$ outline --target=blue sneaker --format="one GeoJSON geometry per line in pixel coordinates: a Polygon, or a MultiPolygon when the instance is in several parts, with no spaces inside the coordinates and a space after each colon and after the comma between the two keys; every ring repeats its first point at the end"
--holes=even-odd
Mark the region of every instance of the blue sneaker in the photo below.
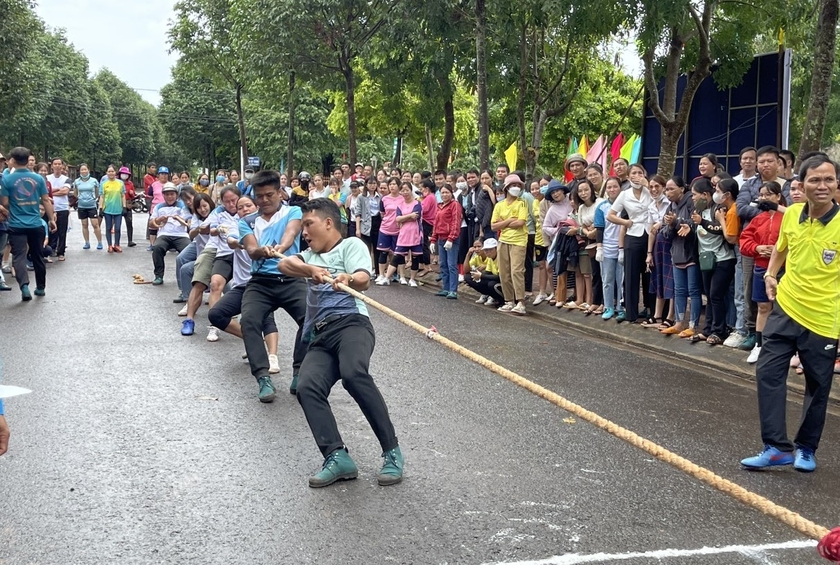
{"type": "Polygon", "coordinates": [[[794,461],[794,455],[790,452],[784,452],[770,445],[765,445],[762,452],[755,456],[746,458],[741,461],[741,465],[750,470],[762,469],[771,467],[791,465],[794,461]]]}
{"type": "Polygon", "coordinates": [[[614,317],[615,313],[614,309],[610,308],[606,308],[602,315],[602,319],[604,320],[608,320],[614,317]]]}
{"type": "Polygon", "coordinates": [[[86,242],[83,247],[84,250],[89,250],[91,247],[89,242],[86,242]]]}
{"type": "Polygon", "coordinates": [[[296,395],[299,379],[299,373],[295,372],[293,376],[292,380],[290,384],[289,393],[293,395],[296,395]]]}
{"type": "Polygon", "coordinates": [[[30,301],[32,300],[32,296],[29,289],[29,285],[24,285],[21,287],[21,291],[22,301],[30,301]]]}
{"type": "Polygon", "coordinates": [[[103,250],[103,245],[100,241],[97,245],[96,249],[99,250],[103,250]]]}
{"type": "Polygon", "coordinates": [[[795,454],[794,469],[801,472],[813,472],[816,468],[816,462],[814,454],[814,450],[806,447],[796,447],[795,454]]]}
{"type": "Polygon", "coordinates": [[[147,247],[147,251],[151,252],[152,250],[153,252],[153,246],[151,245],[147,247]]]}
{"type": "Polygon", "coordinates": [[[396,484],[402,481],[404,465],[404,459],[399,446],[393,449],[383,453],[384,463],[378,475],[377,479],[380,486],[388,486],[396,484]]]}
{"type": "Polygon", "coordinates": [[[616,321],[617,323],[621,323],[625,321],[626,319],[626,312],[624,311],[619,311],[617,316],[616,317],[616,321]]]}
{"type": "Polygon", "coordinates": [[[190,319],[185,319],[182,323],[181,335],[186,336],[190,336],[194,334],[195,324],[194,320],[190,319]]]}
{"type": "Polygon", "coordinates": [[[152,283],[153,285],[158,286],[163,284],[164,282],[163,278],[161,277],[156,277],[152,283]]]}
{"type": "Polygon", "coordinates": [[[340,480],[352,480],[357,478],[358,472],[355,463],[344,448],[340,448],[328,455],[324,462],[320,471],[309,477],[308,481],[311,488],[320,488],[328,486],[340,480]]]}
{"type": "Polygon", "coordinates": [[[260,402],[265,403],[271,403],[275,399],[276,393],[273,383],[270,377],[266,376],[258,379],[259,390],[258,395],[260,402]]]}

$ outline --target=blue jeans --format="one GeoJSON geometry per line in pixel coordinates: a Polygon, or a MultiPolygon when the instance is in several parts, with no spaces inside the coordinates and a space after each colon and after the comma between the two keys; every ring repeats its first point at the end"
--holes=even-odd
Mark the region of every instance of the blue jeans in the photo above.
{"type": "Polygon", "coordinates": [[[624,265],[619,263],[617,258],[611,259],[605,257],[601,265],[601,275],[605,309],[612,310],[620,309],[620,305],[623,298],[623,293],[624,265]],[[617,302],[616,299],[616,290],[617,292],[617,302]]]}
{"type": "Polygon", "coordinates": [[[747,331],[745,315],[745,301],[742,258],[739,247],[735,245],[736,267],[734,281],[734,324],[728,315],[727,318],[727,323],[734,328],[740,335],[747,336],[747,331]]]}
{"type": "Polygon", "coordinates": [[[445,242],[439,242],[438,248],[440,267],[440,271],[442,279],[442,290],[450,292],[457,292],[458,282],[458,259],[459,243],[454,241],[451,249],[447,251],[444,246],[445,242]]]}
{"type": "Polygon", "coordinates": [[[179,253],[176,259],[176,276],[178,287],[181,292],[181,298],[186,299],[190,293],[191,287],[192,271],[189,272],[189,278],[185,279],[183,275],[185,271],[182,268],[188,263],[194,263],[197,258],[197,250],[195,242],[191,242],[184,250],[179,253]],[[183,283],[186,279],[186,284],[183,283]]]}
{"type": "Polygon", "coordinates": [[[122,214],[111,214],[105,213],[106,235],[106,241],[110,247],[112,244],[112,238],[111,229],[114,228],[113,241],[113,245],[118,246],[120,245],[121,228],[122,220],[122,214]]]}
{"type": "Polygon", "coordinates": [[[691,300],[691,317],[690,328],[699,328],[699,322],[702,310],[702,283],[701,272],[697,264],[684,268],[680,268],[675,265],[673,267],[673,273],[675,293],[675,314],[677,323],[681,323],[685,317],[689,296],[691,300]]]}

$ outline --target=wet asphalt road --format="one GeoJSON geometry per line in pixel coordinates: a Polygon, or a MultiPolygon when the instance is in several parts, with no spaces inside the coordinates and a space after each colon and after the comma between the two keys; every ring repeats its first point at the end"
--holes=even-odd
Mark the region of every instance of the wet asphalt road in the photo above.
{"type": "MultiPolygon", "coordinates": [[[[568,563],[827,564],[809,547],[629,559],[628,553],[806,541],[799,534],[448,351],[377,311],[372,315],[378,342],[371,368],[388,403],[408,463],[405,482],[392,488],[377,487],[375,476],[381,462],[378,444],[356,405],[340,386],[330,398],[345,440],[360,469],[360,479],[319,490],[308,489],[305,478],[320,465],[321,459],[295,398],[283,392],[272,405],[260,404],[238,340],[225,334],[219,343],[205,342],[206,306],[199,314],[197,335],[181,337],[171,253],[164,287],[133,286],[131,276],[137,272],[151,280],[151,258],[142,245],[117,255],[82,250],[78,220],[74,221],[67,261],[49,266],[46,297],[23,305],[17,292],[0,294],[0,357],[4,365],[4,382],[34,389],[32,394],[6,402],[13,435],[9,453],[0,459],[0,564],[191,563],[453,563],[542,562],[568,563]],[[602,553],[607,557],[573,558],[602,553]]],[[[738,460],[760,448],[754,391],[742,381],[660,359],[462,301],[445,301],[423,290],[395,286],[370,290],[370,296],[538,383],[826,527],[840,523],[836,500],[840,476],[837,414],[830,414],[816,473],[748,473],[739,469],[738,460]]],[[[285,392],[290,378],[292,321],[280,310],[282,374],[274,380],[285,392]]],[[[798,405],[790,403],[790,423],[797,422],[798,405]]]]}

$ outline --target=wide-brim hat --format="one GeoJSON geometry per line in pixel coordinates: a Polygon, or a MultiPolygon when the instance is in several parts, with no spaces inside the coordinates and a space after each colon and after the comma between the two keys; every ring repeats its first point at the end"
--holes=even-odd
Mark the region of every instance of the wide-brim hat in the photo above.
{"type": "Polygon", "coordinates": [[[552,197],[554,193],[558,191],[562,191],[566,194],[570,193],[569,187],[561,183],[559,180],[553,179],[546,187],[545,198],[552,202],[552,197]]]}

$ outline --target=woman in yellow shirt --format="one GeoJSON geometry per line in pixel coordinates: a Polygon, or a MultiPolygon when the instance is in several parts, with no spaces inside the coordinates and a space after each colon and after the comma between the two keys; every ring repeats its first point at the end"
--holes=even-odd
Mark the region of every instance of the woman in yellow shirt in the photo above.
{"type": "Polygon", "coordinates": [[[491,229],[499,234],[497,255],[499,270],[505,302],[498,310],[523,315],[527,313],[524,305],[525,291],[525,265],[528,234],[526,223],[528,216],[527,204],[519,198],[524,184],[518,175],[512,174],[505,177],[504,188],[505,199],[495,205],[491,221],[491,229]]]}
{"type": "Polygon", "coordinates": [[[530,192],[534,199],[532,212],[535,222],[535,230],[534,261],[537,272],[537,278],[539,286],[539,291],[533,302],[535,306],[551,298],[546,294],[548,284],[548,272],[546,268],[547,244],[546,246],[542,230],[542,220],[540,214],[540,210],[541,204],[545,197],[541,190],[540,179],[536,179],[531,184],[530,192]]]}

